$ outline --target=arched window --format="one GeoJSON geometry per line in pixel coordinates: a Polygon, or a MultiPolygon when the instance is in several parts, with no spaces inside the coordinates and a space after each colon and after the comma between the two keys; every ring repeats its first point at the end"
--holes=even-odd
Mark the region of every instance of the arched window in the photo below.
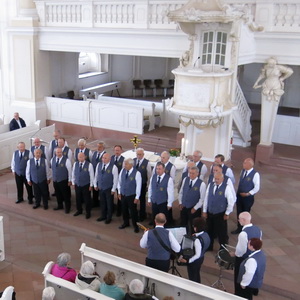
{"type": "Polygon", "coordinates": [[[79,71],[79,75],[97,72],[101,72],[101,55],[97,53],[80,52],[79,56],[78,65],[79,71]]]}

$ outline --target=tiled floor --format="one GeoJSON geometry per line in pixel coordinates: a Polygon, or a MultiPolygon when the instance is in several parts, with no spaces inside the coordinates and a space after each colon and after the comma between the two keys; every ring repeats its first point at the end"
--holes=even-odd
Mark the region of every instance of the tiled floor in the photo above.
{"type": "MultiPolygon", "coordinates": [[[[75,217],[71,215],[66,215],[61,211],[55,212],[51,209],[45,211],[41,209],[33,210],[27,203],[15,204],[16,192],[13,175],[8,172],[3,172],[0,177],[1,191],[1,213],[4,217],[6,260],[0,263],[0,290],[9,285],[13,285],[17,291],[18,299],[25,300],[36,300],[41,298],[41,291],[43,287],[43,278],[41,273],[45,264],[50,260],[54,260],[61,251],[68,251],[72,256],[72,265],[78,270],[80,266],[79,248],[82,242],[92,247],[138,262],[144,263],[145,251],[139,248],[139,240],[142,234],[134,234],[132,228],[127,228],[121,232],[117,227],[121,222],[121,218],[115,218],[110,225],[100,224],[95,221],[99,214],[99,209],[93,210],[91,220],[85,220],[84,216],[75,217]]],[[[259,169],[262,180],[262,187],[252,211],[254,223],[260,226],[263,232],[264,249],[268,257],[264,288],[256,299],[300,299],[300,233],[299,229],[300,207],[298,194],[300,175],[297,175],[259,169]]],[[[214,261],[214,253],[208,253],[203,267],[202,278],[203,284],[210,285],[217,279],[218,267],[214,261]]],[[[224,283],[229,293],[233,291],[232,279],[233,271],[225,271],[224,276],[224,283]]],[[[241,161],[233,161],[235,175],[240,171],[241,161]]],[[[235,217],[233,213],[229,222],[229,230],[235,229],[235,217]]],[[[236,245],[236,236],[230,235],[230,245],[236,245]]],[[[112,138],[107,141],[109,148],[115,144],[115,140],[112,138]]],[[[76,139],[68,137],[68,143],[73,146],[76,139]]],[[[186,271],[184,267],[179,267],[181,274],[186,277],[186,271]]],[[[129,142],[117,140],[126,147],[130,147],[129,142]]],[[[56,207],[54,198],[50,203],[50,208],[56,207]]],[[[94,148],[95,143],[89,145],[94,148]]],[[[242,148],[235,151],[244,151],[242,148]]]]}

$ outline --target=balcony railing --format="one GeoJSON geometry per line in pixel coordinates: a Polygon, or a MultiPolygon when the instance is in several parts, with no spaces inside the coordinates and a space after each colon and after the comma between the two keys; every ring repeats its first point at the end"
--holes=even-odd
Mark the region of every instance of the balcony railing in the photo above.
{"type": "MultiPolygon", "coordinates": [[[[133,28],[156,29],[176,29],[176,24],[170,22],[167,16],[168,12],[178,9],[185,4],[187,0],[101,0],[96,1],[90,0],[83,1],[75,0],[35,0],[41,26],[58,27],[77,27],[100,28],[133,28]]],[[[249,16],[258,25],[263,25],[266,32],[300,32],[300,2],[297,0],[276,0],[272,1],[252,0],[225,0],[227,3],[240,8],[243,7],[245,12],[245,16],[249,16]]]]}

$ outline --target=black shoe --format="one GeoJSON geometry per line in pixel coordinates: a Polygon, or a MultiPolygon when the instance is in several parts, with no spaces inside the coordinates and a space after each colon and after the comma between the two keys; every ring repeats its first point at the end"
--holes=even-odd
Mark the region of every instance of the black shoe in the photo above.
{"type": "Polygon", "coordinates": [[[110,219],[109,219],[105,221],[105,224],[110,224],[112,220],[110,219]]]}
{"type": "Polygon", "coordinates": [[[14,203],[18,204],[25,201],[23,200],[25,199],[21,199],[19,200],[18,200],[14,203]]]}
{"type": "Polygon", "coordinates": [[[259,292],[259,289],[254,288],[253,287],[252,292],[254,296],[258,296],[259,292]]]}
{"type": "Polygon", "coordinates": [[[33,204],[33,200],[31,199],[32,200],[28,199],[28,204],[33,204]]]}
{"type": "Polygon", "coordinates": [[[40,205],[35,204],[33,207],[33,209],[36,209],[40,207],[40,205]]]}
{"type": "Polygon", "coordinates": [[[104,217],[100,217],[95,221],[100,222],[105,221],[107,219],[104,217]]]}
{"type": "Polygon", "coordinates": [[[140,229],[139,231],[139,227],[135,227],[134,231],[135,233],[139,233],[140,229]]]}
{"type": "Polygon", "coordinates": [[[57,207],[53,208],[54,211],[61,210],[64,208],[62,207],[57,207]]]}
{"type": "Polygon", "coordinates": [[[86,213],[86,217],[84,218],[89,219],[90,219],[91,215],[90,213],[86,213]]]}
{"type": "Polygon", "coordinates": [[[230,232],[232,233],[230,234],[235,234],[233,235],[238,234],[242,231],[238,229],[235,230],[230,232]]]}
{"type": "Polygon", "coordinates": [[[82,214],[82,212],[78,211],[76,211],[73,216],[78,216],[82,214]]]}
{"type": "Polygon", "coordinates": [[[70,213],[70,209],[65,209],[65,214],[69,214],[70,213]]]}
{"type": "Polygon", "coordinates": [[[121,224],[123,225],[119,226],[119,229],[123,229],[130,226],[128,225],[130,224],[121,224]]]}
{"type": "Polygon", "coordinates": [[[51,196],[55,197],[56,195],[56,193],[52,193],[51,196]]]}
{"type": "Polygon", "coordinates": [[[44,210],[48,210],[48,206],[46,206],[48,205],[44,206],[44,210]]]}

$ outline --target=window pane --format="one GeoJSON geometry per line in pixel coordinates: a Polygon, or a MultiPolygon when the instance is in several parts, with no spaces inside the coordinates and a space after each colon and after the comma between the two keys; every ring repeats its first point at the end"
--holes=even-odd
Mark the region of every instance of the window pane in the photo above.
{"type": "Polygon", "coordinates": [[[222,45],[222,54],[225,55],[226,51],[226,45],[222,45]]]}
{"type": "Polygon", "coordinates": [[[204,33],[204,40],[203,38],[204,42],[205,43],[206,43],[208,39],[208,33],[206,33],[208,32],[204,33]]]}
{"type": "Polygon", "coordinates": [[[221,42],[222,38],[222,34],[223,33],[219,32],[217,34],[217,42],[221,42]]]}
{"type": "Polygon", "coordinates": [[[223,34],[222,42],[225,43],[227,42],[227,35],[228,34],[224,33],[223,34]]]}
{"type": "Polygon", "coordinates": [[[215,64],[219,64],[220,62],[220,55],[217,54],[215,60],[215,64]]]}
{"type": "Polygon", "coordinates": [[[209,41],[212,42],[213,40],[213,32],[210,32],[209,35],[209,41]]]}
{"type": "Polygon", "coordinates": [[[206,55],[203,55],[202,58],[202,64],[206,64],[206,55]]]}
{"type": "Polygon", "coordinates": [[[210,64],[211,64],[211,60],[212,58],[211,54],[208,54],[207,57],[207,63],[210,64]]]}
{"type": "Polygon", "coordinates": [[[220,48],[221,46],[218,42],[216,49],[216,53],[220,53],[220,48]]]}
{"type": "Polygon", "coordinates": [[[208,46],[208,53],[212,53],[212,44],[211,42],[208,46]]]}
{"type": "Polygon", "coordinates": [[[225,63],[225,56],[222,56],[221,59],[221,65],[223,65],[224,67],[225,63]]]}
{"type": "Polygon", "coordinates": [[[207,53],[207,44],[204,44],[203,47],[203,52],[204,54],[207,53]]]}

